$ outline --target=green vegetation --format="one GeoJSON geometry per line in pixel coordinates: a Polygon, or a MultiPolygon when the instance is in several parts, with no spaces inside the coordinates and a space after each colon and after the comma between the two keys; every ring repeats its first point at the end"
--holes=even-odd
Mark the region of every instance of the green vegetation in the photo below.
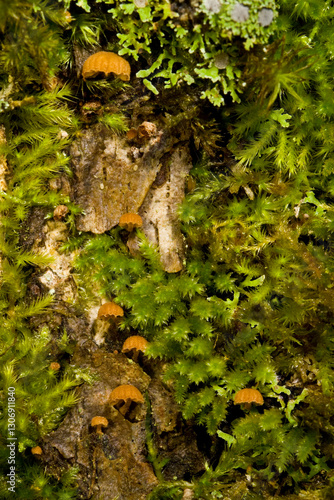
{"type": "MultiPolygon", "coordinates": [[[[34,252],[26,247],[20,235],[20,229],[35,206],[46,210],[64,202],[69,202],[63,196],[47,191],[45,181],[61,170],[67,168],[68,158],[62,151],[69,141],[58,137],[60,127],[70,130],[71,124],[70,114],[63,102],[69,95],[66,88],[49,93],[42,93],[21,101],[17,107],[6,113],[3,121],[6,132],[0,147],[3,163],[6,156],[10,172],[8,184],[3,190],[0,213],[1,221],[0,243],[1,247],[1,275],[2,283],[0,295],[1,313],[0,337],[1,341],[1,422],[1,471],[7,471],[8,450],[7,446],[9,408],[7,404],[8,390],[14,387],[15,408],[15,430],[17,459],[16,466],[17,481],[16,498],[38,498],[41,492],[49,498],[73,498],[75,489],[66,487],[71,483],[66,479],[64,496],[58,496],[59,487],[48,485],[49,480],[43,473],[24,463],[31,461],[30,448],[38,445],[39,439],[59,424],[66,410],[78,401],[73,388],[87,379],[86,375],[69,367],[59,375],[49,368],[50,363],[49,346],[51,338],[48,326],[42,322],[39,328],[31,328],[30,321],[45,312],[53,299],[51,294],[38,294],[35,300],[29,291],[27,281],[35,270],[44,269],[53,260],[48,255],[34,252]]],[[[11,496],[4,474],[1,478],[0,492],[3,499],[11,496]]],[[[65,334],[59,342],[59,349],[64,352],[68,349],[65,334]]]]}
{"type": "MultiPolygon", "coordinates": [[[[196,179],[196,189],[188,194],[179,212],[187,250],[184,271],[168,275],[161,266],[158,253],[139,231],[141,258],[129,257],[118,228],[99,236],[73,235],[66,248],[82,248],[75,267],[89,298],[89,286],[98,284],[102,295],[113,299],[127,310],[122,328],[136,331],[151,341],[149,356],[166,361],[164,379],[173,387],[184,418],[203,427],[212,446],[205,473],[192,481],[163,483],[151,495],[150,499],[181,499],[184,487],[192,489],[197,499],[332,499],[334,490],[333,391],[334,379],[333,348],[333,291],[334,167],[333,92],[334,12],[331,2],[322,0],[244,1],[237,13],[235,0],[227,0],[220,9],[218,0],[189,5],[164,2],[63,1],[56,4],[19,0],[1,3],[1,114],[6,139],[0,146],[9,166],[8,187],[2,194],[1,217],[2,286],[0,300],[3,317],[1,325],[1,395],[5,402],[7,388],[15,384],[18,414],[17,431],[21,448],[20,465],[26,460],[25,450],[58,424],[66,409],[77,401],[71,389],[83,380],[69,370],[60,377],[48,369],[47,347],[50,334],[45,326],[31,332],[29,318],[45,311],[53,299],[48,294],[33,302],[26,289],[27,278],[35,268],[47,265],[47,257],[25,250],[18,231],[32,207],[52,208],[69,200],[46,189],[46,181],[61,170],[68,171],[68,157],[63,152],[79,126],[72,118],[76,98],[115,95],[123,85],[102,81],[84,84],[73,76],[73,46],[99,46],[125,55],[152,94],[161,96],[160,108],[164,114],[169,91],[208,99],[202,103],[213,111],[225,148],[213,148],[200,156],[190,175],[196,179]],[[245,410],[233,404],[234,393],[244,387],[256,387],[264,396],[264,405],[245,410]],[[66,85],[49,90],[51,79],[64,74],[71,80],[71,91],[66,85]],[[273,20],[267,25],[259,23],[261,9],[272,12],[273,20]],[[68,132],[68,137],[59,138],[59,128],[68,132]],[[67,19],[64,9],[70,9],[74,20],[67,19]]],[[[72,498],[75,494],[70,480],[64,479],[63,490],[41,491],[44,477],[29,468],[19,476],[21,489],[29,488],[30,498],[72,498]],[[31,478],[39,476],[38,486],[31,478]]],[[[121,113],[112,115],[108,112],[97,119],[119,134],[127,130],[121,113]]],[[[162,478],[163,466],[148,428],[148,456],[162,478]]],[[[167,118],[181,124],[190,117],[175,113],[167,118]]],[[[5,436],[7,407],[2,407],[1,435],[5,436]]],[[[1,458],[4,464],[8,451],[2,447],[1,458]]],[[[3,477],[1,494],[8,494],[3,477]]]]}
{"type": "Polygon", "coordinates": [[[119,40],[116,46],[120,48],[119,54],[132,56],[136,60],[145,58],[150,67],[138,71],[136,76],[144,79],[144,84],[155,94],[160,93],[152,82],[152,78],[161,78],[165,80],[164,88],[170,88],[178,84],[196,85],[201,90],[201,98],[207,98],[216,106],[224,103],[223,94],[230,94],[234,100],[239,101],[238,95],[240,88],[239,78],[241,74],[238,63],[244,48],[249,49],[255,44],[267,41],[273,29],[259,23],[260,12],[264,9],[268,11],[275,8],[274,2],[270,0],[262,1],[245,1],[243,7],[240,5],[243,22],[238,22],[239,16],[235,0],[230,0],[222,4],[219,0],[207,0],[196,5],[196,9],[192,10],[186,5],[157,2],[133,1],[121,3],[112,1],[103,1],[103,3],[115,5],[109,11],[117,21],[120,32],[117,36],[119,40]],[[154,46],[160,46],[159,53],[151,53],[154,46]],[[236,37],[240,37],[240,41],[236,42],[236,37]]]}
{"type": "MultiPolygon", "coordinates": [[[[16,498],[28,499],[33,498],[72,499],[76,493],[74,486],[76,470],[65,471],[59,483],[55,480],[50,480],[38,466],[34,465],[30,449],[39,444],[41,437],[57,427],[68,408],[77,403],[77,397],[74,388],[90,378],[86,374],[68,366],[57,373],[48,367],[53,359],[49,355],[51,334],[47,325],[42,322],[38,328],[32,327],[30,322],[46,311],[54,299],[51,294],[36,293],[36,298],[29,292],[28,280],[36,270],[44,269],[53,260],[46,254],[33,252],[25,244],[23,227],[35,206],[46,212],[61,203],[72,205],[66,197],[48,190],[47,181],[61,171],[68,171],[69,156],[64,152],[76,127],[66,103],[72,97],[67,86],[44,92],[41,87],[52,77],[61,61],[63,43],[57,34],[56,23],[64,23],[63,13],[49,7],[41,1],[39,5],[29,2],[0,2],[2,42],[0,80],[2,85],[0,114],[1,124],[0,155],[2,181],[0,215],[1,286],[0,295],[1,322],[0,331],[0,390],[1,396],[0,447],[0,494],[1,498],[13,498],[13,492],[8,489],[8,443],[15,443],[16,498]],[[8,418],[15,419],[14,435],[16,440],[8,441],[8,418]],[[15,399],[12,407],[8,406],[8,396],[15,399]],[[50,19],[49,25],[44,21],[50,19]]],[[[65,352],[68,348],[65,333],[59,341],[59,350],[65,352]]]]}

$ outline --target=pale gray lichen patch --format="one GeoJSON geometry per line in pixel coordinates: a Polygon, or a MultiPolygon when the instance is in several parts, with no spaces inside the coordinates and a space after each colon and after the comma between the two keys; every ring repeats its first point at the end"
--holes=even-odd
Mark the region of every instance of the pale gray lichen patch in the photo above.
{"type": "Polygon", "coordinates": [[[137,8],[144,8],[147,4],[148,3],[147,0],[134,0],[134,4],[135,4],[137,8]]]}
{"type": "Polygon", "coordinates": [[[231,13],[231,17],[233,21],[241,23],[241,22],[245,22],[249,17],[249,8],[237,2],[234,7],[231,13]]]}
{"type": "Polygon", "coordinates": [[[274,15],[273,11],[270,9],[264,8],[259,12],[258,17],[258,21],[260,25],[264,27],[269,26],[272,22],[273,21],[274,15]]]}
{"type": "Polygon", "coordinates": [[[221,9],[221,4],[220,0],[204,0],[203,4],[208,11],[212,13],[219,13],[221,9]]]}

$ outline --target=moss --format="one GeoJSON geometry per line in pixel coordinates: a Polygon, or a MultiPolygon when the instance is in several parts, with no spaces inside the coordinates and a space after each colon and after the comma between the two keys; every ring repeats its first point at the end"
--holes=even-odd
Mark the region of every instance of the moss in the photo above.
{"type": "MultiPolygon", "coordinates": [[[[333,42],[333,8],[329,1],[242,1],[213,1],[173,4],[158,2],[65,1],[55,8],[43,3],[18,0],[11,8],[3,1],[1,72],[1,115],[6,137],[0,147],[12,175],[4,177],[7,187],[2,191],[1,240],[3,283],[0,302],[3,319],[1,331],[2,391],[15,384],[20,415],[17,429],[20,439],[20,492],[28,488],[30,497],[73,497],[73,487],[64,482],[63,493],[49,485],[38,469],[23,469],[26,450],[58,424],[66,409],[77,401],[71,390],[79,381],[70,371],[60,379],[48,367],[48,329],[29,330],[29,317],[44,313],[53,298],[47,295],[33,302],[27,292],[27,278],[49,260],[23,248],[18,234],[30,211],[37,206],[49,210],[70,200],[46,189],[48,179],[69,169],[66,150],[77,128],[75,98],[97,96],[102,109],[86,121],[99,120],[120,134],[126,131],[126,119],[103,103],[127,87],[106,81],[81,84],[72,70],[76,46],[89,50],[99,45],[127,57],[148,89],[164,99],[160,110],[171,127],[186,123],[193,128],[197,162],[191,173],[197,184],[178,211],[187,248],[185,267],[179,274],[167,274],[161,268],[157,249],[152,247],[140,232],[140,258],[129,256],[117,228],[101,236],[75,234],[74,216],[80,208],[71,206],[73,237],[62,249],[82,248],[75,268],[90,301],[89,287],[98,283],[101,295],[114,300],[127,311],[121,328],[141,334],[152,342],[147,354],[165,360],[164,380],[173,388],[183,416],[204,428],[214,456],[203,475],[188,482],[164,482],[161,464],[148,428],[148,451],[162,481],[152,498],[181,498],[184,487],[192,489],[196,498],[312,498],[331,499],[333,488],[333,443],[327,438],[332,434],[333,348],[333,112],[332,64],[333,42]],[[264,396],[264,406],[243,410],[233,404],[234,393],[245,387],[256,387],[264,396]],[[204,155],[199,148],[207,133],[204,117],[208,109],[217,120],[204,155]],[[171,109],[184,94],[179,114],[171,109]],[[62,81],[71,77],[72,93],[62,81]],[[66,17],[65,9],[71,9],[73,20],[66,17]],[[226,107],[214,111],[210,104],[220,107],[226,102],[226,107]],[[60,128],[70,134],[58,136],[60,128]],[[228,144],[215,144],[226,137],[228,144]],[[201,108],[201,98],[209,101],[201,108]]],[[[68,353],[66,337],[62,348],[68,353]]],[[[7,494],[3,478],[1,490],[7,494]]]]}

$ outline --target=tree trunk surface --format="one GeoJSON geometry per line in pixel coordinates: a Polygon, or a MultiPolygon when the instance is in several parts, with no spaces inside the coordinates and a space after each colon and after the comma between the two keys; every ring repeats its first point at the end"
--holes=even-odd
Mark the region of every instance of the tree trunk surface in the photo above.
{"type": "MultiPolygon", "coordinates": [[[[44,322],[55,334],[52,344],[53,356],[57,356],[57,332],[65,331],[76,347],[70,362],[75,366],[88,369],[97,378],[93,385],[84,385],[78,392],[80,403],[70,410],[60,427],[43,439],[43,464],[56,476],[73,465],[79,467],[79,498],[137,500],[145,499],[158,482],[151,464],[147,461],[146,429],[154,426],[153,440],[161,458],[167,461],[164,471],[164,480],[189,478],[204,470],[204,454],[198,449],[195,431],[191,423],[184,423],[170,388],[162,382],[163,366],[161,362],[147,360],[143,355],[137,364],[120,351],[127,335],[118,330],[115,323],[96,317],[102,299],[96,294],[97,302],[85,308],[85,314],[76,306],[80,300],[73,272],[73,261],[78,252],[60,253],[59,248],[69,237],[67,225],[60,220],[45,220],[43,210],[35,209],[30,219],[30,226],[26,233],[25,245],[37,252],[45,252],[54,257],[54,261],[48,268],[32,277],[30,285],[35,290],[51,291],[55,298],[51,313],[38,318],[38,325],[44,322]],[[113,388],[123,384],[134,385],[149,398],[151,408],[148,413],[147,403],[132,405],[125,417],[107,401],[113,388]],[[104,416],[110,423],[101,436],[89,425],[94,416],[104,416]]],[[[158,120],[148,121],[138,119],[132,124],[134,128],[149,124],[151,133],[134,139],[117,136],[100,124],[88,126],[71,146],[71,157],[74,175],[72,180],[64,176],[51,181],[51,189],[70,195],[72,200],[82,208],[83,212],[76,220],[77,231],[101,234],[116,226],[123,213],[139,213],[143,220],[143,231],[151,243],[158,245],[162,266],[168,273],[181,271],[184,257],[184,244],[176,211],[184,196],[186,180],[192,165],[188,142],[190,134],[185,130],[177,137],[158,120]]],[[[130,253],[135,255],[138,250],[138,238],[134,233],[125,234],[130,253]]]]}

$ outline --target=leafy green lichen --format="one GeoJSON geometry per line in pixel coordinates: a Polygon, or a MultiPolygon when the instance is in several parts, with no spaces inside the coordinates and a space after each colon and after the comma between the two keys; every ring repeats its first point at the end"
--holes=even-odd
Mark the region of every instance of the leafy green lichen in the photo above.
{"type": "Polygon", "coordinates": [[[272,0],[254,2],[248,1],[244,2],[249,12],[247,20],[240,21],[233,17],[234,1],[221,3],[217,0],[214,9],[209,1],[195,3],[188,7],[179,7],[166,1],[162,2],[153,1],[147,2],[119,2],[100,0],[100,3],[114,5],[108,11],[116,22],[119,31],[117,47],[119,55],[131,56],[136,61],[140,60],[146,67],[137,72],[136,76],[143,79],[144,84],[154,93],[159,93],[154,83],[159,78],[165,81],[164,87],[169,88],[182,85],[197,85],[202,89],[201,96],[219,106],[224,103],[224,94],[230,94],[235,101],[239,101],[242,88],[240,62],[244,48],[248,50],[256,44],[266,43],[275,29],[275,23],[271,22],[267,25],[262,25],[260,12],[264,9],[272,12],[272,22],[277,13],[276,6],[272,0]],[[221,62],[223,54],[225,63],[221,62]]]}

